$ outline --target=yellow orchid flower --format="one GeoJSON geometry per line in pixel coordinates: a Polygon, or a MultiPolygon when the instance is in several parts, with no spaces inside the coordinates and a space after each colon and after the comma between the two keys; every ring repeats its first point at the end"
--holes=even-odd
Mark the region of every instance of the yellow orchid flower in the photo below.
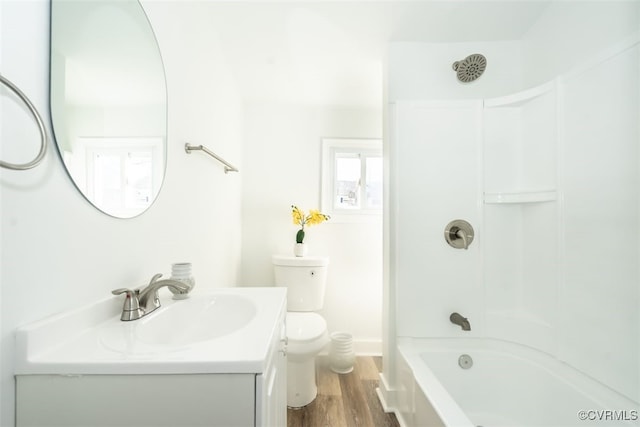
{"type": "Polygon", "coordinates": [[[292,206],[292,216],[293,222],[295,225],[299,225],[303,226],[304,224],[304,219],[305,215],[303,211],[300,210],[297,206],[293,205],[292,206]]]}
{"type": "Polygon", "coordinates": [[[319,224],[329,218],[327,216],[321,213],[317,210],[310,210],[310,212],[307,223],[311,225],[319,224]]]}
{"type": "Polygon", "coordinates": [[[318,210],[311,209],[307,215],[300,209],[296,206],[292,204],[292,219],[294,224],[301,226],[300,230],[296,233],[296,243],[303,243],[305,235],[304,227],[307,225],[309,226],[319,224],[330,219],[328,215],[323,214],[318,210]]]}

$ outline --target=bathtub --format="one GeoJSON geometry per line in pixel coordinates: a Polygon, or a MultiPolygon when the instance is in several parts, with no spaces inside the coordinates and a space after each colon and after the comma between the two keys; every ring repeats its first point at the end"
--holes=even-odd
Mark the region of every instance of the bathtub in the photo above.
{"type": "Polygon", "coordinates": [[[396,413],[402,426],[441,426],[482,427],[507,426],[511,427],[626,426],[639,426],[640,408],[638,403],[628,399],[553,357],[528,347],[503,341],[484,339],[422,339],[400,338],[398,342],[398,386],[396,398],[396,413]],[[461,368],[459,361],[460,355],[469,355],[472,362],[461,363],[469,369],[461,368]]]}

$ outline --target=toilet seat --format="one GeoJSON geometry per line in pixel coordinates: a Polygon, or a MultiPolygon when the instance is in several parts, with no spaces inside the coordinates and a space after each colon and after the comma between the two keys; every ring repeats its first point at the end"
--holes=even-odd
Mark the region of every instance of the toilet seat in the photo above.
{"type": "Polygon", "coordinates": [[[297,344],[304,344],[311,343],[326,335],[327,327],[325,319],[317,313],[311,312],[289,312],[286,314],[287,336],[289,343],[294,342],[297,344]]]}

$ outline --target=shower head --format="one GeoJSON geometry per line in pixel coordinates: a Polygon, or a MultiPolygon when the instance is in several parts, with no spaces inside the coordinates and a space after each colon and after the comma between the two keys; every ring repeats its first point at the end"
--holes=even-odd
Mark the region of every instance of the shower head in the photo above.
{"type": "Polygon", "coordinates": [[[453,70],[456,71],[458,80],[464,83],[472,82],[481,76],[485,70],[487,62],[485,57],[480,54],[473,54],[468,56],[463,60],[454,62],[452,66],[453,70]]]}

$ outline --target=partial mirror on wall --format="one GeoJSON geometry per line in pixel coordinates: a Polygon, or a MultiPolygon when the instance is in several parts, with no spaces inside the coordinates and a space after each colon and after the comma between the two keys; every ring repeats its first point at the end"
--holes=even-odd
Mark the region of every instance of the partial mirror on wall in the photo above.
{"type": "Polygon", "coordinates": [[[95,207],[109,215],[120,218],[130,218],[140,214],[149,208],[159,193],[164,177],[166,158],[167,116],[167,95],[164,68],[155,35],[140,3],[136,0],[51,0],[51,36],[50,99],[53,128],[58,150],[69,175],[78,189],[95,207]]]}

